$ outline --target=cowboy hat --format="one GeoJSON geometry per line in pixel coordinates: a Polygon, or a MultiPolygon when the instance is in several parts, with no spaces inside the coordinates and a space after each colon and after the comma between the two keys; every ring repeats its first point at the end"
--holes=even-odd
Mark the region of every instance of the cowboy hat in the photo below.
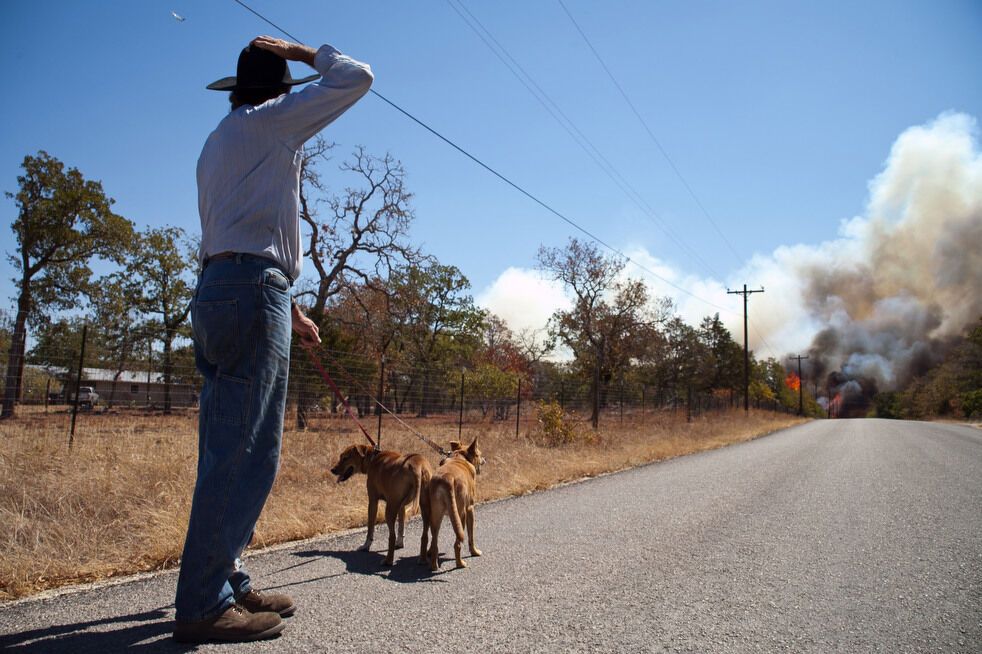
{"type": "Polygon", "coordinates": [[[306,83],[317,79],[321,76],[316,74],[298,79],[293,78],[285,59],[274,53],[256,46],[250,45],[243,49],[239,56],[237,66],[237,75],[233,77],[226,77],[209,84],[206,88],[210,90],[227,91],[274,88],[286,85],[291,86],[306,83]]]}

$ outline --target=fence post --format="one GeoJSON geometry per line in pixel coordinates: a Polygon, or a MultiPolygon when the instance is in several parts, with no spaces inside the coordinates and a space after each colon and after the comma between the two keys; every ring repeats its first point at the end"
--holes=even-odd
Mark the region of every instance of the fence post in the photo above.
{"type": "Polygon", "coordinates": [[[458,431],[458,441],[462,441],[461,437],[462,435],[462,426],[464,410],[464,405],[465,397],[464,393],[465,389],[465,371],[462,367],[461,372],[460,401],[458,431]]]}
{"type": "Polygon", "coordinates": [[[644,425],[645,413],[645,403],[646,385],[642,383],[641,407],[641,424],[644,425]]]}
{"type": "Polygon", "coordinates": [[[687,422],[691,423],[692,419],[692,388],[690,384],[687,388],[687,400],[686,404],[687,412],[687,422]]]}
{"type": "Polygon", "coordinates": [[[624,414],[624,401],[625,397],[623,379],[620,385],[620,422],[623,426],[624,414]]]}
{"type": "Polygon", "coordinates": [[[380,371],[376,410],[378,418],[377,425],[377,446],[381,449],[382,416],[383,412],[382,407],[384,403],[384,390],[385,368],[385,357],[383,354],[380,358],[380,371]]]}
{"type": "Polygon", "coordinates": [[[517,406],[516,411],[516,429],[515,431],[516,439],[519,435],[520,412],[521,410],[521,377],[519,377],[518,380],[517,406]]]}
{"type": "Polygon", "coordinates": [[[559,398],[561,410],[565,412],[565,406],[564,381],[560,379],[560,393],[559,398]]]}
{"type": "Polygon", "coordinates": [[[148,360],[147,383],[147,391],[146,395],[147,399],[146,403],[149,410],[151,403],[151,383],[152,361],[152,342],[148,337],[148,360]]]}
{"type": "Polygon", "coordinates": [[[51,380],[48,376],[46,384],[46,389],[45,393],[44,402],[45,413],[49,412],[48,411],[49,400],[51,380]]]}
{"type": "Polygon", "coordinates": [[[83,324],[82,340],[79,358],[79,365],[75,390],[75,400],[73,404],[69,441],[68,446],[72,450],[74,440],[77,414],[80,398],[80,387],[87,334],[87,324],[83,324]]]}

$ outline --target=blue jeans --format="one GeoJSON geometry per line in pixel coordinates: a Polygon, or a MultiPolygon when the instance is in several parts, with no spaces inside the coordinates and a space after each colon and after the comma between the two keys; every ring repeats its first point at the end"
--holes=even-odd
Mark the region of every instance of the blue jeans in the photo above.
{"type": "Polygon", "coordinates": [[[204,379],[200,400],[197,478],[176,593],[176,620],[185,621],[205,620],[223,612],[240,596],[251,589],[248,572],[235,564],[249,541],[273,483],[278,468],[287,391],[291,336],[291,281],[273,261],[247,254],[210,262],[200,276],[191,309],[196,364],[204,379]]]}

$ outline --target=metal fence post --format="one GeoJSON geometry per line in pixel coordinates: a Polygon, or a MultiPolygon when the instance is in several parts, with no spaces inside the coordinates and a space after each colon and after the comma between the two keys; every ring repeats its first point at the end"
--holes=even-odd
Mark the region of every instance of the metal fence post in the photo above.
{"type": "Polygon", "coordinates": [[[517,406],[516,411],[516,429],[515,431],[516,439],[519,435],[520,415],[521,409],[521,377],[519,377],[518,380],[517,406]]]}
{"type": "Polygon", "coordinates": [[[380,449],[381,446],[382,418],[382,407],[384,403],[384,389],[385,367],[385,359],[384,355],[380,359],[380,372],[376,411],[378,416],[377,427],[377,444],[380,449]]]}
{"type": "Polygon", "coordinates": [[[686,404],[687,412],[687,422],[692,422],[692,389],[690,384],[687,388],[687,400],[686,404]]]}
{"type": "Polygon", "coordinates": [[[80,386],[82,375],[82,370],[84,362],[84,357],[87,334],[87,324],[83,324],[82,340],[79,358],[79,365],[75,390],[75,400],[73,406],[70,433],[68,447],[72,449],[74,440],[77,414],[80,400],[80,386]]]}
{"type": "Polygon", "coordinates": [[[464,410],[464,405],[465,397],[464,393],[465,389],[465,371],[462,367],[461,372],[460,397],[458,432],[458,441],[461,441],[462,431],[462,426],[464,410]]]}

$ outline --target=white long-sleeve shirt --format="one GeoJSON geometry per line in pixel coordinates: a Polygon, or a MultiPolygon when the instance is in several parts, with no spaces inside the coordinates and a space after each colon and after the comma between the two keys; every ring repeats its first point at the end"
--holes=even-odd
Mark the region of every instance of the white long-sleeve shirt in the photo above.
{"type": "Polygon", "coordinates": [[[299,183],[303,144],[342,114],[367,92],[374,80],[370,67],[343,55],[331,46],[325,44],[316,52],[314,67],[322,77],[299,92],[285,94],[255,107],[246,105],[229,113],[207,139],[197,163],[197,180],[202,234],[199,256],[202,265],[207,257],[226,252],[253,254],[273,259],[295,280],[300,274],[303,254],[299,214],[299,183]]]}

